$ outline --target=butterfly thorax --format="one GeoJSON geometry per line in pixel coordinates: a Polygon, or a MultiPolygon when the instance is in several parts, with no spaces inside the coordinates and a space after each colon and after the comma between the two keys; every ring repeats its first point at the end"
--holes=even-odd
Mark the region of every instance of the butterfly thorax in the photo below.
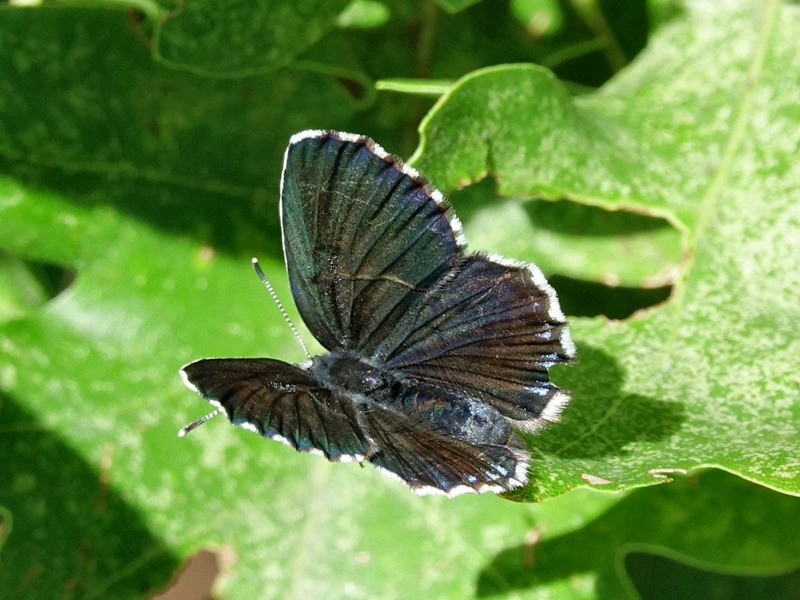
{"type": "Polygon", "coordinates": [[[377,400],[381,396],[383,391],[387,391],[392,382],[391,376],[379,368],[369,363],[362,358],[341,350],[335,350],[330,353],[314,357],[310,370],[321,383],[330,389],[341,391],[377,400]]]}

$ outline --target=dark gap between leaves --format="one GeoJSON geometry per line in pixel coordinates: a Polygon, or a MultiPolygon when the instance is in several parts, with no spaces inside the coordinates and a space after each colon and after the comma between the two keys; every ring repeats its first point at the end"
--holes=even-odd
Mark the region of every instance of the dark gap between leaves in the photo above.
{"type": "Polygon", "coordinates": [[[800,569],[772,576],[746,576],[715,572],[697,568],[676,560],[655,554],[640,552],[631,552],[625,558],[625,569],[642,600],[670,600],[674,598],[701,598],[709,600],[759,600],[767,598],[771,600],[800,600],[800,569]]]}
{"type": "Polygon", "coordinates": [[[557,291],[562,309],[567,316],[588,317],[603,316],[613,320],[622,320],[628,318],[638,311],[666,302],[672,291],[672,285],[655,288],[638,288],[609,286],[599,283],[580,280],[558,275],[548,277],[549,282],[557,291]]]}
{"type": "MultiPolygon", "coordinates": [[[[625,240],[641,239],[649,236],[660,237],[663,255],[661,263],[655,254],[643,259],[637,255],[635,241],[630,248],[630,261],[647,260],[647,269],[650,273],[649,286],[643,276],[641,287],[612,285],[558,274],[559,266],[551,261],[548,280],[558,293],[563,310],[569,316],[592,317],[601,315],[613,320],[626,319],[638,311],[661,304],[669,299],[673,288],[665,274],[681,261],[680,236],[666,219],[622,210],[609,210],[566,199],[558,200],[519,197],[515,198],[502,197],[497,188],[497,181],[492,177],[486,177],[480,181],[454,192],[450,199],[461,221],[473,227],[486,207],[512,202],[520,203],[533,227],[534,236],[538,229],[561,239],[561,243],[572,247],[571,251],[597,252],[592,242],[600,238],[616,238],[624,245],[625,240]],[[674,233],[673,247],[664,243],[663,234],[668,230],[674,233]]],[[[612,275],[619,264],[611,260],[605,271],[612,275]]],[[[512,256],[517,259],[538,261],[533,249],[533,256],[512,256]]]]}
{"type": "Polygon", "coordinates": [[[201,550],[188,558],[184,565],[175,575],[164,591],[152,596],[151,600],[214,600],[213,590],[215,582],[221,571],[221,561],[217,554],[208,550],[201,550]]]}
{"type": "Polygon", "coordinates": [[[355,101],[359,101],[363,100],[367,93],[362,82],[349,78],[341,76],[336,76],[335,79],[355,101]]]}
{"type": "Polygon", "coordinates": [[[7,299],[7,303],[14,307],[9,314],[0,315],[0,321],[20,316],[29,310],[35,310],[57,297],[69,288],[77,277],[75,271],[52,263],[21,258],[15,255],[0,251],[0,288],[7,299]]]}

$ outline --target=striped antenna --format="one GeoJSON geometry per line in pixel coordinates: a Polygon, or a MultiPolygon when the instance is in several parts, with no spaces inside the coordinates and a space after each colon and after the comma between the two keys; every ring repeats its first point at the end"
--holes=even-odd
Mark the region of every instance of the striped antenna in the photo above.
{"type": "Polygon", "coordinates": [[[210,413],[196,420],[180,429],[178,433],[178,437],[183,437],[192,430],[201,425],[215,416],[221,412],[223,408],[218,408],[210,413]]]}
{"type": "Polygon", "coordinates": [[[256,258],[252,258],[253,267],[256,273],[270,294],[279,309],[280,312],[302,348],[309,359],[313,358],[312,357],[306,345],[300,336],[296,328],[289,317],[271,284],[263,272],[256,258]]]}

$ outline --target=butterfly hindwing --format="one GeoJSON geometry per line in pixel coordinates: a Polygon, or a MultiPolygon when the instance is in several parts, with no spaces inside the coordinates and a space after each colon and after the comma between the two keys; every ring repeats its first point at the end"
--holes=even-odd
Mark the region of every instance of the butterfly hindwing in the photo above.
{"type": "Polygon", "coordinates": [[[566,394],[549,382],[548,368],[557,363],[570,360],[575,351],[555,294],[535,266],[476,255],[464,259],[442,285],[421,300],[379,349],[390,369],[416,381],[481,400],[524,428],[534,430],[542,421],[554,420],[567,398],[566,394]]]}
{"type": "Polygon", "coordinates": [[[487,405],[432,390],[407,390],[400,403],[392,407],[372,406],[361,415],[364,430],[374,442],[377,451],[366,458],[373,464],[399,477],[418,493],[443,492],[451,496],[466,491],[480,492],[489,491],[501,492],[523,485],[527,480],[529,454],[523,450],[524,445],[505,420],[493,409],[487,405]]]}

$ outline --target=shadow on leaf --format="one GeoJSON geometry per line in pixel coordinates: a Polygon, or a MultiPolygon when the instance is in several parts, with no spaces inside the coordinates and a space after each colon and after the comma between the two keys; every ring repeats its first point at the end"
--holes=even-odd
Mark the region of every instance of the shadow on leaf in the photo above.
{"type": "Polygon", "coordinates": [[[148,531],[142,519],[105,481],[106,474],[96,472],[78,455],[8,396],[0,395],[0,467],[0,498],[4,507],[2,523],[2,550],[0,554],[0,598],[86,597],[141,598],[166,584],[179,565],[179,560],[156,538],[148,531]]]}
{"type": "Polygon", "coordinates": [[[67,8],[57,17],[37,11],[4,11],[4,34],[0,40],[0,52],[10,57],[3,75],[9,86],[17,91],[22,114],[9,104],[3,118],[9,126],[0,145],[0,169],[36,189],[55,192],[81,205],[100,206],[109,205],[172,235],[190,235],[218,250],[232,254],[282,256],[278,209],[279,181],[284,150],[292,133],[311,127],[346,128],[358,105],[335,79],[296,69],[281,70],[275,76],[228,79],[203,78],[155,63],[149,51],[131,31],[131,25],[124,11],[91,11],[67,8]],[[38,39],[49,39],[47,51],[33,51],[31,44],[38,39]]]}
{"type": "Polygon", "coordinates": [[[676,433],[686,419],[685,408],[682,403],[658,400],[644,396],[624,393],[624,374],[618,363],[609,355],[595,348],[578,343],[578,363],[558,371],[558,385],[570,391],[572,398],[558,424],[547,428],[535,436],[528,436],[529,448],[535,452],[566,458],[596,458],[611,455],[625,455],[629,444],[636,442],[659,442],[667,439],[676,433]]]}
{"type": "Polygon", "coordinates": [[[664,556],[643,552],[630,552],[625,558],[626,571],[642,600],[671,600],[675,598],[706,598],[716,600],[800,600],[800,568],[782,574],[770,576],[745,576],[710,571],[664,556]]]}
{"type": "MultiPolygon", "coordinates": [[[[578,589],[594,589],[597,599],[635,598],[632,583],[623,577],[626,555],[631,552],[651,551],[669,552],[671,556],[709,571],[725,572],[739,576],[776,575],[796,568],[800,551],[800,498],[784,495],[746,481],[720,470],[709,470],[677,478],[673,483],[636,490],[598,518],[579,529],[564,535],[529,544],[516,545],[501,552],[479,572],[476,588],[478,597],[489,597],[515,590],[533,590],[558,585],[564,596],[579,594],[578,589]]],[[[546,539],[547,531],[541,526],[540,532],[546,539]]]]}

